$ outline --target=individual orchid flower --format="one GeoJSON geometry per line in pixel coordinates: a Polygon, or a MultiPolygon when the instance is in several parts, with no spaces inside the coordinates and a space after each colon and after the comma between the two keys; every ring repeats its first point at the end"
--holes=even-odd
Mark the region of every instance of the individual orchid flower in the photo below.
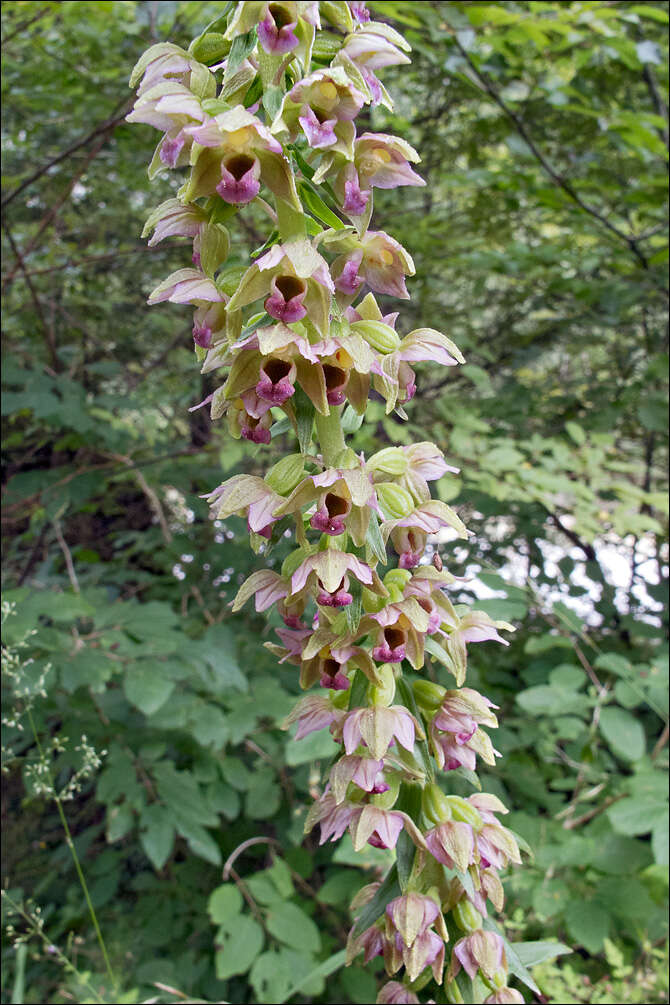
{"type": "Polygon", "coordinates": [[[497,706],[469,687],[446,692],[441,704],[430,722],[429,733],[430,743],[439,767],[444,770],[453,770],[462,766],[475,771],[477,754],[487,764],[494,765],[496,754],[487,735],[479,727],[483,724],[496,728],[497,720],[490,709],[497,706]]]}
{"type": "Polygon", "coordinates": [[[382,537],[386,540],[390,537],[399,557],[399,568],[410,569],[418,565],[425,546],[428,535],[436,533],[442,528],[447,526],[456,530],[460,538],[467,538],[468,533],[463,523],[451,507],[438,500],[431,500],[415,508],[408,516],[384,522],[381,527],[382,537]]]}
{"type": "Polygon", "coordinates": [[[292,175],[280,144],[274,138],[266,126],[254,115],[243,106],[239,105],[208,119],[201,124],[185,128],[184,132],[199,145],[194,161],[190,178],[180,196],[190,200],[216,193],[227,203],[240,206],[249,203],[258,195],[262,181],[274,195],[293,206],[299,205],[292,175]]]}
{"type": "Polygon", "coordinates": [[[367,92],[368,98],[373,104],[382,103],[392,111],[393,106],[388,93],[374,71],[386,66],[410,63],[409,58],[404,54],[411,48],[406,40],[389,25],[378,22],[369,21],[358,25],[358,29],[346,38],[344,46],[333,62],[344,67],[354,81],[359,77],[367,92]]]}
{"type": "Polygon", "coordinates": [[[479,970],[485,978],[491,980],[501,971],[506,972],[507,966],[503,940],[497,933],[482,929],[478,929],[456,943],[453,950],[449,977],[452,981],[462,967],[473,981],[479,970]]]}
{"type": "Polygon", "coordinates": [[[347,530],[358,547],[364,543],[370,518],[370,510],[377,507],[374,489],[369,477],[361,467],[346,469],[327,469],[319,474],[309,476],[302,481],[277,511],[277,515],[294,512],[316,499],[317,509],[310,519],[310,527],[330,536],[338,536],[347,530]]]}
{"type": "Polygon", "coordinates": [[[224,303],[225,297],[217,288],[214,282],[199,270],[190,268],[179,270],[171,275],[158,286],[150,295],[147,302],[151,305],[166,301],[182,304],[187,303],[198,305],[205,303],[224,303]]]}
{"type": "Polygon", "coordinates": [[[465,873],[469,866],[475,862],[475,837],[473,829],[469,824],[463,821],[446,820],[428,831],[425,836],[427,846],[434,859],[451,869],[456,868],[465,873]]]}
{"type": "Polygon", "coordinates": [[[214,518],[223,520],[232,515],[243,515],[247,517],[249,528],[256,533],[263,534],[277,519],[273,514],[275,509],[284,501],[282,496],[275,492],[263,479],[248,475],[236,475],[229,479],[212,492],[205,496],[213,512],[214,518]]]}
{"type": "Polygon", "coordinates": [[[193,138],[188,131],[188,127],[202,123],[207,118],[201,104],[203,99],[214,97],[216,89],[215,79],[207,68],[197,64],[200,69],[198,73],[198,87],[195,93],[189,83],[183,83],[176,79],[162,79],[139,95],[132,110],[126,117],[126,121],[148,124],[165,133],[159,143],[149,168],[149,174],[152,178],[161,167],[175,168],[187,164],[193,138]]]}
{"type": "Polygon", "coordinates": [[[296,741],[303,738],[311,733],[337,724],[344,714],[341,710],[335,707],[330,697],[309,695],[301,698],[284,722],[284,728],[288,728],[292,725],[297,723],[297,728],[295,736],[296,741]]]}
{"type": "Polygon", "coordinates": [[[387,414],[395,408],[397,402],[404,403],[412,399],[416,390],[416,377],[410,364],[424,361],[444,366],[454,366],[465,361],[457,347],[443,334],[433,329],[417,329],[406,336],[400,343],[396,350],[381,357],[373,366],[373,386],[387,401],[387,414]]]}
{"type": "Polygon", "coordinates": [[[405,284],[405,275],[413,276],[415,271],[412,258],[399,242],[383,232],[369,231],[360,238],[338,231],[324,240],[329,249],[335,251],[342,247],[345,252],[334,261],[332,271],[336,288],[347,297],[355,296],[364,283],[373,291],[404,299],[410,299],[405,284]]]}
{"type": "Polygon", "coordinates": [[[388,791],[390,787],[384,775],[384,760],[358,755],[345,755],[339,759],[331,769],[329,779],[330,788],[338,803],[345,799],[350,784],[353,784],[363,791],[374,794],[381,794],[388,791]]]}
{"type": "Polygon", "coordinates": [[[314,39],[315,29],[320,28],[319,5],[315,0],[304,2],[291,2],[287,0],[280,2],[256,2],[256,0],[249,0],[238,5],[225,34],[225,38],[231,40],[256,28],[260,44],[265,53],[279,57],[294,52],[304,65],[308,65],[314,39]]]}
{"type": "Polygon", "coordinates": [[[351,605],[353,598],[347,590],[350,574],[359,582],[371,586],[376,577],[378,588],[383,589],[379,580],[365,563],[354,556],[339,550],[329,548],[305,558],[293,574],[291,581],[291,590],[294,595],[302,590],[311,582],[315,582],[318,589],[316,600],[318,604],[333,607],[341,607],[351,605]]]}
{"type": "Polygon", "coordinates": [[[328,330],[330,295],[334,290],[327,264],[307,240],[302,240],[274,246],[247,270],[229,304],[229,310],[234,310],[263,299],[267,314],[286,324],[299,321],[307,316],[320,334],[324,337],[328,330]]]}
{"type": "Polygon", "coordinates": [[[381,988],[376,1000],[377,1005],[419,1005],[419,999],[415,993],[407,986],[397,981],[389,981],[381,988]]]}
{"type": "Polygon", "coordinates": [[[338,150],[348,157],[352,157],[355,128],[352,122],[365,101],[365,95],[355,87],[343,69],[331,67],[323,70],[317,70],[294,85],[288,93],[271,129],[275,135],[289,134],[293,140],[302,130],[310,147],[314,149],[329,149],[338,150]]]}
{"type": "Polygon", "coordinates": [[[423,735],[420,725],[413,715],[404,706],[398,705],[389,707],[374,705],[366,708],[354,709],[347,714],[343,722],[342,733],[346,754],[353,754],[361,744],[369,749],[373,757],[379,759],[385,756],[391,744],[396,740],[403,747],[410,752],[414,749],[415,737],[423,735]]]}
{"type": "Polygon", "coordinates": [[[410,166],[410,162],[415,163],[420,160],[419,156],[409,144],[399,138],[384,134],[365,133],[354,141],[353,161],[341,153],[326,153],[313,178],[317,184],[325,178],[333,176],[333,187],[345,213],[356,223],[366,222],[371,208],[369,204],[372,188],[390,189],[401,186],[424,186],[425,182],[410,166]]]}

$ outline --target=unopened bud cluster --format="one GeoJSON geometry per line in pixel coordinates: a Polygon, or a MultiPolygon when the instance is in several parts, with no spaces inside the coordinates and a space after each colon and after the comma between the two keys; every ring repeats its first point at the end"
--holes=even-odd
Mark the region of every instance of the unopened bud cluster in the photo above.
{"type": "Polygon", "coordinates": [[[401,838],[413,852],[411,868],[399,872],[399,886],[361,931],[361,913],[376,903],[377,887],[365,887],[352,906],[359,919],[349,938],[348,958],[382,956],[391,981],[381,990],[378,1002],[412,1002],[431,978],[445,983],[449,1000],[461,1000],[456,979],[461,969],[491,989],[487,1001],[524,1001],[508,984],[503,938],[486,927],[487,911],[503,907],[499,870],[520,859],[516,840],[497,819],[506,809],[494,795],[447,796],[436,777],[457,769],[474,770],[478,758],[492,766],[496,753],[486,730],[497,725],[492,702],[464,685],[468,644],[501,639],[498,624],[482,613],[455,608],[444,590],[455,580],[441,565],[424,562],[428,537],[448,527],[465,539],[468,531],[452,508],[432,497],[428,484],[455,470],[432,442],[386,447],[367,459],[347,446],[345,433],[361,425],[371,391],[386,402],[386,411],[406,419],[403,407],[416,394],[415,364],[457,366],[464,358],[448,337],[429,327],[403,334],[396,312],[384,314],[374,294],[408,300],[406,278],[415,274],[411,256],[392,236],[371,228],[374,189],[424,185],[413,166],[420,158],[408,143],[389,134],[356,131],[356,117],[369,105],[393,106],[376,72],[389,65],[408,63],[408,43],[393,27],[373,21],[363,2],[246,2],[233,5],[185,50],[169,43],[154,45],[141,58],[130,78],[139,95],[128,120],[155,126],[162,134],[148,173],[184,168],[181,189],[152,213],[144,230],[152,245],[172,235],[193,239],[192,263],[165,279],[149,298],[194,306],[193,339],[203,372],[218,375],[218,388],[203,402],[214,420],[224,416],[232,435],[263,445],[293,429],[297,445],[262,477],[237,474],[208,495],[214,517],[244,516],[256,552],[294,529],[295,547],[280,569],[256,571],[238,591],[234,611],[253,598],[258,613],[276,605],[284,624],[269,647],[279,661],[297,666],[301,687],[318,691],[302,698],[286,723],[297,726],[296,739],[327,727],[342,749],[321,796],[308,812],[306,830],[320,824],[321,843],[349,832],[355,847],[395,848],[401,838]],[[268,214],[268,238],[245,269],[227,264],[231,244],[228,225],[248,205],[268,214]],[[422,678],[426,648],[455,677],[450,691],[422,678]],[[413,686],[402,670],[411,666],[413,686]]]}

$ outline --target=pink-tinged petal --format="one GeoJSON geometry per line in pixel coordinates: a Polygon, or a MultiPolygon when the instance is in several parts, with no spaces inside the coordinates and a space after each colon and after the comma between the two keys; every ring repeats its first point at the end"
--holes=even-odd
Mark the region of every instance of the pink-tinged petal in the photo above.
{"type": "Polygon", "coordinates": [[[509,641],[500,636],[494,626],[471,626],[460,631],[459,633],[462,640],[467,643],[474,643],[488,641],[497,641],[505,645],[509,645],[509,641]]]}
{"type": "Polygon", "coordinates": [[[378,777],[383,768],[384,761],[361,757],[351,779],[358,787],[366,791],[371,792],[387,791],[389,786],[384,784],[384,788],[379,787],[380,782],[378,777]]]}
{"type": "Polygon", "coordinates": [[[343,293],[347,296],[354,296],[363,284],[364,280],[359,274],[359,268],[363,255],[360,251],[352,255],[350,259],[346,261],[339,276],[335,280],[335,289],[343,293]]]}
{"type": "Polygon", "coordinates": [[[183,131],[181,131],[174,137],[166,136],[160,148],[159,158],[164,164],[170,168],[176,168],[178,159],[185,142],[183,131]]]}
{"type": "Polygon", "coordinates": [[[415,740],[415,728],[412,719],[405,713],[399,711],[394,733],[398,741],[403,747],[409,751],[413,751],[415,740]]]}
{"type": "Polygon", "coordinates": [[[337,119],[330,119],[320,122],[310,106],[304,105],[298,119],[310,146],[315,149],[322,149],[337,143],[337,138],[334,129],[337,123],[337,119]]]}
{"type": "Polygon", "coordinates": [[[280,264],[284,256],[284,250],[280,244],[275,244],[260,258],[255,262],[260,272],[273,269],[280,264]]]}
{"type": "Polygon", "coordinates": [[[281,54],[289,52],[299,44],[298,39],[293,30],[298,22],[290,22],[278,27],[269,10],[265,18],[257,26],[258,37],[262,47],[268,53],[277,53],[281,54]]]}
{"type": "Polygon", "coordinates": [[[358,720],[355,714],[353,715],[349,714],[344,722],[343,731],[343,741],[345,748],[346,755],[352,755],[361,742],[361,735],[358,720]]]}
{"type": "Polygon", "coordinates": [[[196,345],[202,348],[208,348],[211,346],[212,336],[212,329],[205,325],[201,326],[194,324],[193,329],[193,337],[196,345]]]}

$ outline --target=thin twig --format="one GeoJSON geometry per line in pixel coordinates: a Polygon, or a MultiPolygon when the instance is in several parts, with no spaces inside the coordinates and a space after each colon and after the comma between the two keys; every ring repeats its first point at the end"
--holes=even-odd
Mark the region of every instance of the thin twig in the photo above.
{"type": "Polygon", "coordinates": [[[15,265],[10,277],[14,275],[18,269],[23,273],[38,317],[42,325],[47,346],[53,369],[58,372],[60,368],[60,362],[57,352],[53,327],[47,323],[43,308],[26,266],[24,257],[15,240],[4,216],[1,223],[6,235],[15,258],[15,265]]]}
{"type": "Polygon", "coordinates": [[[667,743],[669,736],[669,731],[670,727],[668,722],[666,722],[663,730],[658,740],[653,749],[651,756],[651,761],[656,760],[667,743]]]}
{"type": "Polygon", "coordinates": [[[222,875],[224,881],[227,881],[232,873],[232,867],[237,858],[248,848],[260,844],[269,844],[279,846],[279,842],[273,838],[268,836],[258,836],[246,840],[236,847],[226,861],[223,868],[222,875]]]}
{"type": "Polygon", "coordinates": [[[518,132],[545,171],[558,187],[563,190],[568,197],[586,213],[598,221],[611,233],[626,245],[644,269],[648,269],[649,265],[646,257],[639,247],[636,236],[628,234],[621,230],[596,208],[585,202],[569,181],[554,167],[543,152],[537,145],[519,115],[509,107],[488,78],[475,64],[454,33],[453,39],[457,48],[485,90],[515,126],[518,132]]]}
{"type": "Polygon", "coordinates": [[[85,136],[57,155],[33,173],[3,199],[0,203],[0,207],[5,208],[27,188],[50,170],[54,166],[64,160],[83,147],[87,145],[98,136],[107,132],[123,121],[130,103],[125,95],[112,112],[112,116],[101,123],[85,136]],[[123,110],[119,115],[116,111],[123,106],[123,110]]]}
{"type": "Polygon", "coordinates": [[[80,594],[80,588],[75,570],[71,552],[63,535],[59,520],[55,518],[52,522],[59,545],[63,554],[70,583],[74,592],[80,594]]]}
{"type": "Polygon", "coordinates": [[[172,543],[173,536],[170,530],[160,501],[156,493],[149,485],[141,471],[135,465],[131,458],[117,454],[111,455],[131,469],[140,487],[146,496],[159,522],[164,540],[168,544],[172,543]]]}

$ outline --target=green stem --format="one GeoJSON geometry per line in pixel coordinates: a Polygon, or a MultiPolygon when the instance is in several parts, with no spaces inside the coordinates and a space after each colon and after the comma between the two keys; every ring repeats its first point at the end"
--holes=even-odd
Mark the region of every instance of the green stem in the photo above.
{"type": "Polygon", "coordinates": [[[76,967],[68,957],[64,955],[58,947],[54,947],[34,918],[19,904],[18,905],[6,891],[2,890],[2,898],[7,901],[13,911],[25,920],[31,928],[33,934],[39,937],[48,949],[69,973],[73,974],[79,983],[89,991],[100,1005],[104,1005],[104,1000],[76,967]]]}
{"type": "Polygon", "coordinates": [[[338,456],[346,447],[341,421],[341,407],[330,406],[330,415],[326,416],[316,413],[316,428],[324,463],[329,466],[334,466],[338,456]]]}
{"type": "MultiPolygon", "coordinates": [[[[77,854],[73,838],[64,812],[62,807],[62,803],[57,793],[53,781],[50,777],[54,799],[62,825],[66,835],[66,842],[71,853],[80,884],[82,888],[89,912],[102,953],[108,975],[115,989],[119,986],[111,966],[105,943],[81,865],[77,854]]],[[[48,767],[48,762],[41,745],[31,710],[27,709],[31,727],[41,760],[48,767]]]]}

